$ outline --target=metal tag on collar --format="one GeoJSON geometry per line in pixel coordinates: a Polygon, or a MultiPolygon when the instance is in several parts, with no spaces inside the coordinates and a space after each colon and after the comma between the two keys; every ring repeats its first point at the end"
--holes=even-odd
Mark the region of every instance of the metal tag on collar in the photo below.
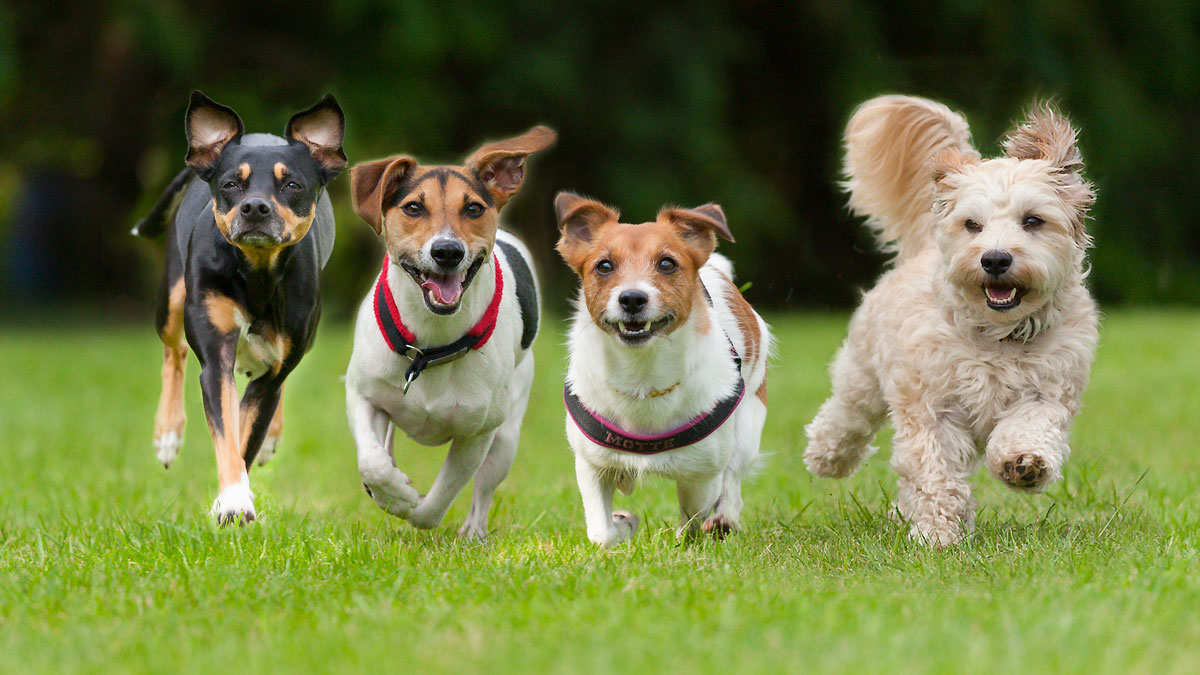
{"type": "Polygon", "coordinates": [[[411,384],[417,378],[420,373],[420,371],[414,369],[410,369],[407,375],[401,392],[405,395],[407,394],[411,384]]]}
{"type": "Polygon", "coordinates": [[[424,352],[419,348],[409,343],[405,348],[403,355],[410,360],[414,360],[419,357],[424,355],[424,352]]]}

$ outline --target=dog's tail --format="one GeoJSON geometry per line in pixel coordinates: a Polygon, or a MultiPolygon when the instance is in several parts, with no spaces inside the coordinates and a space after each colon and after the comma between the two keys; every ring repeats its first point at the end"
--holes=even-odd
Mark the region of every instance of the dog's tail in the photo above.
{"type": "Polygon", "coordinates": [[[849,206],[854,213],[868,217],[868,223],[884,251],[897,251],[902,258],[933,243],[933,177],[929,162],[943,153],[953,151],[966,156],[979,157],[970,141],[969,129],[965,119],[942,104],[922,98],[887,94],[867,101],[857,108],[848,123],[845,134],[846,151],[843,187],[850,193],[849,206]]]}
{"type": "Polygon", "coordinates": [[[130,234],[147,238],[155,238],[166,232],[169,224],[174,217],[191,180],[196,175],[189,167],[178,173],[169,184],[147,215],[136,223],[130,234]]]}

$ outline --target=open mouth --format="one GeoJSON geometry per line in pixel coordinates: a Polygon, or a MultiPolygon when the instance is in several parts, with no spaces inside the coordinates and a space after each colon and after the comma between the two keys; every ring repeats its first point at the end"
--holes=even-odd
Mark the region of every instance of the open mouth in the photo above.
{"type": "Polygon", "coordinates": [[[654,321],[644,320],[624,320],[607,322],[614,328],[616,333],[621,340],[627,344],[634,345],[644,343],[670,324],[671,317],[667,316],[654,321]]]}
{"type": "Polygon", "coordinates": [[[984,294],[988,307],[994,310],[1003,311],[1011,309],[1019,305],[1022,298],[1026,293],[1025,289],[1009,284],[988,282],[983,285],[984,294]]]}
{"type": "Polygon", "coordinates": [[[465,271],[446,274],[421,270],[409,262],[404,262],[400,265],[422,289],[423,297],[428,309],[437,314],[447,315],[456,312],[461,302],[463,295],[485,260],[485,254],[481,254],[465,271]]]}

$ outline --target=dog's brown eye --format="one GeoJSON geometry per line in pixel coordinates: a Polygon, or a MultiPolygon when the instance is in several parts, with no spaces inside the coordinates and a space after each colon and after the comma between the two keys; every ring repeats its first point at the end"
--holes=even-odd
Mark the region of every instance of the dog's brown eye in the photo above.
{"type": "Polygon", "coordinates": [[[1023,227],[1027,230],[1031,230],[1039,228],[1044,222],[1044,220],[1036,216],[1030,215],[1025,217],[1023,223],[1023,227]]]}
{"type": "Polygon", "coordinates": [[[668,274],[674,271],[677,267],[676,261],[669,257],[662,257],[658,263],[658,270],[663,273],[668,274]]]}
{"type": "Polygon", "coordinates": [[[423,206],[418,202],[413,201],[407,203],[402,206],[403,211],[410,216],[416,217],[421,215],[424,211],[423,206]]]}
{"type": "Polygon", "coordinates": [[[289,181],[285,187],[292,190],[299,190],[303,187],[298,183],[294,181],[289,181]]]}
{"type": "Polygon", "coordinates": [[[231,181],[227,181],[222,187],[226,190],[233,190],[238,187],[237,183],[231,181]]]}
{"type": "Polygon", "coordinates": [[[477,202],[472,202],[467,205],[464,210],[469,217],[476,218],[483,214],[484,209],[483,205],[477,202]]]}
{"type": "Polygon", "coordinates": [[[965,229],[972,233],[976,233],[981,232],[983,228],[979,224],[969,218],[964,224],[965,229]]]}
{"type": "Polygon", "coordinates": [[[615,267],[611,261],[605,259],[598,262],[595,267],[596,272],[601,275],[608,275],[615,271],[615,267]]]}

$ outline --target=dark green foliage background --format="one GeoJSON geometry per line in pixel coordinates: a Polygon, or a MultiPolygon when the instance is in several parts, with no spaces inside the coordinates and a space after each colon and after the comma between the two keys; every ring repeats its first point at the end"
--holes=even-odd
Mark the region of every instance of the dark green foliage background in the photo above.
{"type": "MultiPolygon", "coordinates": [[[[404,151],[434,162],[457,162],[482,142],[546,123],[560,131],[559,146],[532,161],[524,193],[507,209],[506,220],[539,251],[551,306],[569,296],[571,279],[551,251],[555,233],[550,204],[555,190],[572,188],[619,206],[629,219],[650,219],[663,202],[693,205],[712,200],[724,204],[738,242],[725,246],[757,305],[845,307],[883,263],[848,213],[836,186],[841,128],[856,102],[883,92],[906,92],[935,97],[966,113],[984,153],[996,152],[998,139],[1036,96],[1053,96],[1079,126],[1088,175],[1098,185],[1092,283],[1103,304],[1200,302],[1200,235],[1194,223],[1200,106],[1200,10],[1195,0],[1132,3],[1070,1],[897,3],[843,2],[535,2],[471,3],[438,1],[246,3],[126,0],[106,3],[22,3],[0,6],[0,240],[6,295],[47,302],[104,300],[106,306],[145,311],[158,256],[125,234],[183,162],[182,116],[189,90],[197,87],[239,111],[250,129],[280,132],[288,116],[332,90],[348,113],[347,152],[353,162],[404,151]],[[12,269],[41,265],[20,246],[32,237],[48,240],[47,282],[33,291],[20,286],[12,269]],[[60,218],[40,221],[23,200],[42,180],[59,187],[60,218]]],[[[339,212],[339,240],[325,292],[330,313],[347,313],[376,267],[374,235],[350,211],[346,176],[331,187],[339,212]]]]}

